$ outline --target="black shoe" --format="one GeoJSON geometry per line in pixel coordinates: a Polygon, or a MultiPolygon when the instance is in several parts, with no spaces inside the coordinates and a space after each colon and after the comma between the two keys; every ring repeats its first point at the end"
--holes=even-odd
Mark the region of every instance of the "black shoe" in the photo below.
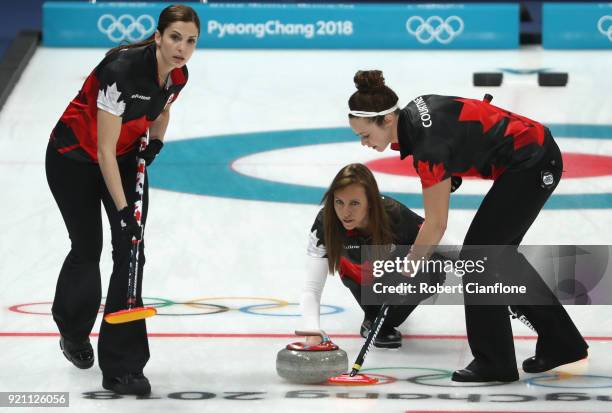
{"type": "MultiPolygon", "coordinates": [[[[381,328],[374,342],[374,346],[378,348],[388,348],[392,349],[401,347],[402,339],[401,333],[394,328],[388,330],[381,328]]],[[[360,328],[360,335],[364,338],[366,338],[370,332],[372,325],[372,320],[364,319],[360,328]]]]}
{"type": "Polygon", "coordinates": [[[524,360],[522,366],[523,370],[527,373],[539,373],[550,370],[562,365],[572,363],[586,358],[588,354],[586,350],[582,354],[572,357],[565,358],[561,359],[555,358],[550,358],[534,356],[524,360]]]}
{"type": "Polygon", "coordinates": [[[370,332],[372,325],[372,321],[367,319],[364,319],[360,328],[360,333],[361,337],[366,338],[370,332]]]}
{"type": "Polygon", "coordinates": [[[453,372],[451,380],[457,382],[511,382],[516,381],[519,379],[518,375],[498,376],[492,376],[480,374],[471,370],[467,368],[453,372]]]}
{"type": "Polygon", "coordinates": [[[72,364],[81,369],[87,369],[92,367],[94,363],[94,353],[89,338],[82,342],[74,342],[67,339],[62,336],[60,339],[60,347],[64,355],[72,364]]]}
{"type": "Polygon", "coordinates": [[[374,342],[374,346],[378,348],[387,348],[392,349],[401,347],[402,343],[402,337],[400,332],[394,328],[390,330],[385,330],[381,329],[376,338],[374,342]]]}
{"type": "Polygon", "coordinates": [[[109,377],[103,376],[103,380],[102,385],[104,389],[114,391],[115,393],[129,395],[147,395],[151,393],[151,387],[147,378],[141,373],[129,373],[119,377],[109,377]]]}

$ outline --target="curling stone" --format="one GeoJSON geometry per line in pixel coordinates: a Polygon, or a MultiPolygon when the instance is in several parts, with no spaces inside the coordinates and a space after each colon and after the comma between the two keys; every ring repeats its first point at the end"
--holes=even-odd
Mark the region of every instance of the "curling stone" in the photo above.
{"type": "Polygon", "coordinates": [[[477,72],[473,74],[473,85],[476,86],[498,87],[501,86],[503,79],[503,73],[497,72],[477,72]]]}
{"type": "Polygon", "coordinates": [[[325,341],[320,344],[315,346],[309,346],[301,342],[291,343],[278,352],[276,362],[277,374],[290,382],[302,384],[310,384],[325,383],[328,378],[345,373],[348,369],[348,360],[346,352],[330,341],[325,341]]]}
{"type": "Polygon", "coordinates": [[[538,82],[539,86],[548,87],[554,86],[558,86],[562,87],[567,85],[569,77],[567,72],[538,72],[538,82]]]}

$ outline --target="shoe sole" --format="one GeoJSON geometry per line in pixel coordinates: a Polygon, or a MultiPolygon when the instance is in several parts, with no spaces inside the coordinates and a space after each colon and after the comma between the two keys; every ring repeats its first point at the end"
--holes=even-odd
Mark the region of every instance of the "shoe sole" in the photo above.
{"type": "MultiPolygon", "coordinates": [[[[391,349],[400,348],[403,342],[399,341],[383,343],[380,343],[375,340],[374,345],[377,348],[384,348],[391,349]]],[[[369,334],[370,330],[367,330],[366,334],[360,333],[361,337],[365,339],[369,334]]]]}
{"type": "Polygon", "coordinates": [[[519,380],[519,378],[505,379],[495,378],[497,379],[483,378],[479,378],[474,380],[464,379],[460,376],[456,376],[454,373],[451,378],[452,382],[465,383],[480,383],[497,382],[501,382],[506,383],[513,382],[519,380]]]}
{"type": "Polygon", "coordinates": [[[127,389],[125,385],[118,384],[110,382],[103,378],[102,386],[104,389],[115,392],[115,393],[125,395],[147,395],[151,393],[151,388],[149,383],[138,386],[134,386],[134,388],[127,389]]]}
{"type": "Polygon", "coordinates": [[[375,342],[374,345],[376,348],[380,348],[393,349],[400,348],[402,345],[401,341],[399,342],[379,343],[375,342]]]}
{"type": "Polygon", "coordinates": [[[90,361],[92,362],[87,362],[87,364],[79,364],[79,361],[75,361],[75,359],[70,356],[64,349],[62,345],[62,342],[60,340],[60,348],[62,352],[66,359],[70,362],[76,367],[80,369],[88,369],[92,367],[95,361],[95,358],[90,361]]]}
{"type": "Polygon", "coordinates": [[[525,369],[523,366],[523,371],[526,373],[534,374],[548,371],[564,365],[574,363],[588,358],[588,355],[579,358],[568,361],[556,362],[554,362],[546,366],[545,368],[541,369],[525,369]]]}

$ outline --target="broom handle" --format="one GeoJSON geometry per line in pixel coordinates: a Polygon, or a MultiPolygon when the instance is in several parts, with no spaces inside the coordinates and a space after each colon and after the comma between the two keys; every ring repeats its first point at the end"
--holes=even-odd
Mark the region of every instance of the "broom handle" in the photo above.
{"type": "MultiPolygon", "coordinates": [[[[145,231],[141,232],[141,240],[137,240],[134,236],[132,239],[132,246],[131,250],[128,283],[127,309],[131,309],[135,307],[137,302],[136,298],[138,283],[138,278],[139,246],[145,231]]],[[[136,186],[135,191],[138,196],[134,206],[134,216],[139,226],[141,226],[143,205],[144,189],[146,166],[146,161],[138,156],[137,161],[136,186]]],[[[139,147],[139,152],[145,149],[148,143],[148,130],[147,133],[140,138],[139,147]]]]}
{"type": "Polygon", "coordinates": [[[383,323],[387,315],[390,304],[384,303],[381,307],[366,339],[354,363],[351,372],[348,374],[352,377],[357,375],[362,366],[366,356],[368,352],[373,344],[375,339],[378,334],[383,323]]]}

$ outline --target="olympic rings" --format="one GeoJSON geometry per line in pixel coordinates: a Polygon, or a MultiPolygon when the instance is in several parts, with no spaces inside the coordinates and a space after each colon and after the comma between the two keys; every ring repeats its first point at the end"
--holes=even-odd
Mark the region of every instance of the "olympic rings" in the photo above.
{"type": "Polygon", "coordinates": [[[612,388],[612,377],[595,375],[573,375],[565,379],[562,375],[556,374],[553,375],[544,375],[535,377],[525,380],[525,383],[536,386],[543,387],[552,388],[575,389],[612,388]],[[562,381],[568,383],[566,382],[573,380],[584,381],[588,381],[592,379],[600,379],[609,384],[597,385],[599,386],[588,385],[588,383],[584,383],[580,385],[564,385],[554,384],[562,381]],[[546,381],[548,383],[542,383],[542,381],[546,381]]]}
{"type": "MultiPolygon", "coordinates": [[[[409,367],[387,367],[383,368],[379,368],[365,369],[361,371],[372,370],[412,370],[434,372],[429,374],[423,374],[402,379],[414,384],[430,387],[451,387],[455,388],[458,387],[458,383],[450,383],[450,378],[453,373],[449,370],[433,368],[409,367]],[[444,380],[449,383],[436,384],[427,383],[436,380],[444,380]]],[[[484,384],[467,385],[463,385],[459,387],[488,387],[502,385],[507,383],[482,383],[484,384]]]]}
{"type": "MultiPolygon", "coordinates": [[[[52,315],[50,309],[45,312],[41,312],[26,310],[23,308],[44,305],[49,307],[54,303],[50,302],[36,302],[32,303],[17,304],[9,307],[8,310],[12,312],[23,314],[32,315],[46,315],[44,316],[52,315]]],[[[103,313],[104,308],[104,304],[101,304],[98,313],[103,313]]]]}
{"type": "MultiPolygon", "coordinates": [[[[222,297],[203,297],[186,301],[178,301],[157,297],[142,297],[143,305],[158,309],[157,315],[164,316],[200,316],[224,313],[232,310],[251,315],[285,317],[299,317],[301,314],[293,313],[285,314],[278,312],[270,313],[266,311],[299,305],[280,299],[267,297],[229,296],[222,297]],[[241,300],[240,306],[232,306],[224,301],[241,300]],[[190,311],[180,310],[185,307],[189,307],[195,310],[190,311]],[[253,300],[263,302],[262,304],[252,304],[253,300]],[[213,304],[209,301],[218,301],[213,304]],[[170,309],[175,306],[175,311],[170,309]]],[[[9,307],[9,311],[22,314],[51,316],[52,301],[18,304],[9,307]],[[39,309],[42,305],[45,309],[39,309]]],[[[327,310],[320,315],[327,315],[336,314],[344,311],[343,307],[322,304],[327,310]]],[[[98,313],[104,313],[104,305],[101,304],[98,313]]]]}
{"type": "MultiPolygon", "coordinates": [[[[194,299],[189,301],[185,304],[189,306],[198,305],[200,301],[225,300],[244,300],[267,301],[271,301],[276,304],[264,304],[269,305],[273,306],[268,308],[270,309],[281,308],[286,306],[290,303],[284,300],[266,297],[254,297],[246,296],[232,297],[226,296],[224,297],[206,297],[194,299]]],[[[236,310],[240,310],[240,308],[235,308],[236,310]]]]}
{"type": "MultiPolygon", "coordinates": [[[[410,367],[384,367],[380,368],[374,368],[362,369],[361,372],[369,371],[386,370],[412,370],[434,372],[433,374],[427,374],[416,376],[411,377],[404,379],[403,378],[400,380],[405,380],[414,384],[437,387],[451,387],[451,385],[446,386],[442,385],[433,385],[421,383],[419,380],[428,380],[449,379],[451,376],[451,371],[442,369],[432,368],[410,367]]],[[[395,382],[398,378],[391,376],[385,376],[388,377],[392,377],[395,382]]]]}
{"type": "Polygon", "coordinates": [[[155,28],[155,21],[153,17],[149,15],[142,15],[136,18],[128,14],[123,14],[117,18],[111,14],[104,14],[98,19],[97,26],[99,31],[107,36],[108,39],[116,43],[126,40],[133,42],[141,41],[153,32],[155,28]]]}
{"type": "MultiPolygon", "coordinates": [[[[379,379],[378,383],[370,384],[368,385],[383,385],[395,383],[397,380],[397,378],[392,376],[385,375],[373,373],[368,373],[367,375],[371,377],[379,379]]],[[[368,369],[363,369],[359,371],[361,372],[378,370],[380,369],[374,368],[370,368],[368,369]]],[[[385,368],[380,368],[383,369],[385,368]]]]}
{"type": "Polygon", "coordinates": [[[211,311],[201,312],[179,313],[165,313],[157,310],[157,315],[164,316],[189,316],[208,315],[221,313],[229,311],[230,307],[215,304],[199,303],[193,303],[192,301],[186,302],[176,302],[165,299],[152,297],[143,297],[143,305],[152,307],[157,308],[162,308],[169,307],[175,305],[187,305],[198,308],[206,307],[214,309],[211,311]],[[150,302],[145,300],[160,300],[160,303],[150,302]]]}
{"type": "Polygon", "coordinates": [[[492,382],[473,384],[465,384],[463,383],[459,384],[456,382],[450,383],[449,379],[451,375],[450,371],[445,373],[433,374],[426,374],[418,376],[411,377],[405,380],[411,383],[431,387],[450,387],[455,388],[459,387],[463,388],[484,387],[489,387],[505,385],[508,383],[502,382],[492,382]],[[433,381],[436,380],[445,380],[447,383],[438,384],[426,383],[428,381],[433,381]]]}
{"type": "Polygon", "coordinates": [[[435,40],[442,44],[449,44],[464,31],[464,21],[460,17],[452,15],[444,19],[439,16],[431,16],[426,19],[420,16],[411,16],[406,22],[406,30],[417,39],[417,41],[423,44],[429,44],[435,40]]]}
{"type": "MultiPolygon", "coordinates": [[[[402,379],[414,384],[431,387],[451,387],[455,388],[458,387],[458,383],[450,383],[449,379],[453,373],[449,370],[433,368],[407,367],[386,367],[382,368],[365,369],[361,371],[372,370],[413,370],[435,372],[432,374],[425,374],[409,377],[405,379],[402,379]],[[438,384],[426,383],[433,380],[444,380],[449,383],[438,384]]],[[[482,383],[484,384],[468,385],[463,385],[460,387],[488,387],[502,385],[507,383],[482,383]]]]}
{"type": "MultiPolygon", "coordinates": [[[[251,311],[256,308],[260,308],[261,310],[270,309],[269,304],[257,304],[255,305],[251,305],[239,308],[239,311],[249,314],[269,316],[295,317],[302,315],[300,314],[290,314],[268,313],[260,313],[251,311]]],[[[319,315],[327,315],[336,314],[344,311],[344,309],[340,307],[331,305],[321,304],[321,307],[331,308],[331,312],[323,312],[319,315]]],[[[288,305],[294,306],[298,306],[298,303],[288,303],[288,305]]]]}
{"type": "Polygon", "coordinates": [[[161,308],[170,306],[174,304],[174,302],[173,301],[161,298],[151,297],[143,297],[143,305],[152,307],[157,308],[161,308]],[[150,302],[145,300],[159,300],[159,302],[150,302]]]}
{"type": "Polygon", "coordinates": [[[597,27],[599,31],[602,35],[607,36],[610,42],[611,41],[612,43],[612,16],[610,15],[604,15],[598,20],[597,27]],[[606,26],[604,30],[604,25],[606,25],[607,23],[607,28],[606,26]]]}

